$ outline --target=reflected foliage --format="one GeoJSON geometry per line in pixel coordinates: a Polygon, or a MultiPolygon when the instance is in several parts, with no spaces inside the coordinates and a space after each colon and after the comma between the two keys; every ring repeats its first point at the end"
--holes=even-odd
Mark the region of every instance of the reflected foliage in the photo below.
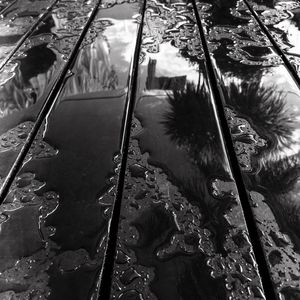
{"type": "Polygon", "coordinates": [[[286,103],[286,96],[283,92],[276,90],[275,86],[263,87],[257,82],[238,85],[231,83],[229,86],[230,95],[228,102],[237,112],[246,118],[250,122],[260,135],[265,137],[268,141],[268,148],[266,153],[255,159],[259,161],[260,169],[256,175],[246,174],[245,179],[248,184],[248,190],[257,190],[257,187],[266,196],[267,202],[272,209],[278,223],[284,232],[289,234],[297,248],[300,248],[299,230],[300,222],[299,216],[300,208],[296,200],[298,192],[298,183],[300,172],[300,158],[299,153],[289,156],[279,157],[278,154],[285,149],[290,149],[294,146],[293,135],[296,125],[296,119],[294,114],[288,110],[286,103]]]}
{"type": "Polygon", "coordinates": [[[166,133],[176,145],[186,150],[191,159],[196,167],[192,172],[193,176],[188,176],[182,177],[175,184],[181,187],[183,194],[188,198],[190,202],[201,208],[203,214],[205,226],[213,233],[216,249],[223,253],[224,239],[225,233],[228,229],[228,221],[224,218],[224,214],[235,204],[235,199],[232,194],[224,195],[223,201],[216,200],[211,194],[210,183],[207,183],[207,179],[211,177],[217,176],[227,182],[232,180],[224,165],[226,165],[218,128],[214,115],[213,109],[207,87],[203,83],[197,88],[195,84],[188,82],[184,90],[173,90],[168,99],[170,106],[170,110],[164,114],[164,118],[162,122],[165,128],[166,133]]]}
{"type": "Polygon", "coordinates": [[[25,53],[24,58],[20,59],[19,64],[14,71],[14,76],[8,81],[0,87],[0,117],[4,117],[16,111],[27,108],[36,103],[36,102],[43,94],[48,84],[51,80],[55,71],[55,64],[56,56],[45,44],[31,49],[25,53]],[[32,63],[37,59],[41,62],[38,68],[36,67],[36,63],[32,63]],[[45,61],[44,57],[50,58],[45,61]]]}
{"type": "Polygon", "coordinates": [[[300,153],[289,157],[285,157],[276,161],[267,161],[263,166],[260,171],[259,175],[259,179],[260,185],[267,189],[277,194],[277,193],[282,194],[291,191],[294,187],[297,181],[300,174],[300,153]]]}
{"type": "Polygon", "coordinates": [[[300,11],[298,8],[297,10],[293,10],[293,16],[292,21],[295,26],[300,30],[300,11]]]}
{"type": "Polygon", "coordinates": [[[259,82],[255,81],[256,82],[243,82],[242,84],[238,85],[234,83],[230,83],[228,88],[229,92],[229,97],[227,101],[227,104],[233,107],[235,111],[250,120],[254,127],[261,135],[269,138],[275,147],[289,147],[292,142],[292,135],[295,127],[293,115],[289,112],[287,110],[284,92],[279,91],[273,86],[267,87],[261,86],[259,82]]]}
{"type": "MultiPolygon", "coordinates": [[[[292,136],[296,126],[293,115],[287,108],[285,99],[286,95],[272,86],[268,87],[263,87],[257,82],[239,84],[232,82],[228,85],[229,97],[226,102],[238,115],[248,120],[258,133],[269,141],[266,154],[256,153],[255,158],[259,163],[260,169],[258,174],[245,173],[245,179],[252,189],[256,189],[258,182],[261,189],[272,192],[271,206],[278,219],[282,220],[288,216],[288,221],[284,221],[286,229],[299,226],[298,206],[293,199],[287,199],[289,193],[295,189],[300,173],[300,158],[299,153],[293,156],[281,158],[276,160],[268,154],[275,150],[276,152],[293,146],[292,136]]],[[[222,167],[223,158],[218,130],[213,114],[210,97],[202,83],[198,89],[193,83],[187,83],[184,90],[175,90],[169,96],[170,110],[164,114],[164,120],[165,132],[170,136],[171,140],[179,146],[186,149],[192,160],[196,163],[199,173],[197,177],[192,180],[183,180],[180,184],[184,192],[193,203],[200,196],[203,201],[199,204],[210,224],[214,224],[213,228],[219,228],[222,223],[223,215],[227,208],[222,206],[211,198],[203,181],[206,176],[212,176],[217,173],[228,180],[228,175],[222,167]]],[[[222,233],[215,232],[216,236],[222,236],[222,233]]],[[[298,237],[291,233],[296,242],[298,237]]]]}
{"type": "Polygon", "coordinates": [[[269,161],[264,164],[259,173],[255,178],[252,178],[252,189],[256,189],[258,185],[262,189],[262,193],[266,196],[266,201],[271,208],[276,218],[277,222],[281,228],[282,232],[287,233],[292,240],[296,251],[300,252],[300,208],[298,195],[300,191],[299,183],[300,167],[300,152],[297,154],[279,159],[275,161],[269,161]]]}
{"type": "Polygon", "coordinates": [[[115,90],[118,86],[118,76],[114,66],[111,64],[110,55],[110,46],[105,36],[97,39],[90,45],[81,50],[79,54],[73,70],[75,70],[73,76],[68,81],[65,87],[65,95],[73,95],[100,91],[103,90],[115,90]]]}
{"type": "MultiPolygon", "coordinates": [[[[247,133],[245,124],[267,142],[265,147],[255,147],[255,141],[243,141],[232,130],[232,136],[238,139],[235,149],[238,157],[252,157],[249,161],[250,170],[243,171],[243,178],[249,194],[249,199],[257,222],[262,246],[265,250],[266,258],[270,264],[270,272],[276,292],[281,293],[280,298],[285,299],[299,299],[300,212],[299,198],[300,192],[300,162],[299,143],[298,106],[293,95],[286,103],[286,94],[278,90],[277,86],[268,86],[267,81],[275,81],[273,74],[280,75],[281,70],[273,67],[284,64],[279,56],[272,51],[270,42],[256,22],[243,1],[231,1],[207,0],[211,7],[206,18],[205,13],[201,14],[207,21],[205,25],[210,37],[210,42],[219,43],[217,48],[213,53],[218,70],[224,79],[227,96],[226,103],[233,112],[230,117],[233,124],[239,117],[238,130],[243,133],[247,133]],[[243,83],[227,83],[231,76],[237,82],[243,81],[243,83]],[[273,73],[265,76],[268,70],[273,73]]],[[[259,0],[249,2],[261,20],[268,28],[279,47],[284,46],[283,50],[289,50],[293,45],[288,43],[290,34],[292,44],[296,30],[286,22],[281,27],[280,22],[289,18],[293,24],[299,28],[298,8],[292,11],[296,15],[292,20],[293,14],[286,14],[284,7],[291,7],[299,5],[296,1],[283,1],[259,0]],[[280,4],[283,8],[275,8],[275,4],[280,4]]],[[[289,78],[282,74],[281,83],[286,81],[285,91],[290,91],[289,78]]],[[[296,57],[288,57],[293,65],[297,65],[296,57]]]]}
{"type": "MultiPolygon", "coordinates": [[[[13,57],[0,72],[1,77],[0,96],[0,116],[1,118],[20,110],[25,109],[35,104],[43,94],[46,88],[51,81],[55,73],[58,64],[56,64],[57,56],[53,50],[49,48],[46,37],[48,37],[55,23],[54,21],[55,17],[50,15],[46,19],[44,23],[34,31],[34,35],[27,40],[13,57]]],[[[39,7],[36,3],[31,8],[33,9],[39,7]]]]}
{"type": "Polygon", "coordinates": [[[168,134],[175,143],[182,147],[186,147],[194,160],[198,163],[206,165],[212,165],[215,161],[217,166],[223,158],[218,129],[215,119],[211,117],[213,112],[210,102],[210,97],[204,85],[202,84],[199,89],[192,83],[188,82],[184,90],[174,90],[172,94],[169,94],[170,111],[165,113],[163,123],[166,129],[166,134],[168,134]]]}

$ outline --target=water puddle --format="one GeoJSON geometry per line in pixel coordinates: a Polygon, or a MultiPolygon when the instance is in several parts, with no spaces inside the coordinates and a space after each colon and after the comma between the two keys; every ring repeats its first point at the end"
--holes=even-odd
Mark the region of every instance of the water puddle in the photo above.
{"type": "Polygon", "coordinates": [[[251,126],[249,122],[245,119],[237,117],[236,113],[234,113],[229,107],[225,108],[225,112],[229,128],[230,128],[235,151],[241,168],[244,171],[253,171],[252,166],[254,165],[252,161],[252,157],[257,154],[263,148],[267,145],[267,141],[259,136],[255,130],[251,126]]]}
{"type": "MultiPolygon", "coordinates": [[[[120,141],[130,65],[136,40],[138,27],[131,15],[138,13],[139,5],[133,5],[128,8],[125,3],[120,7],[115,6],[110,9],[100,10],[87,35],[56,104],[48,115],[28,154],[6,201],[15,204],[10,208],[6,206],[0,219],[2,224],[0,235],[6,237],[3,241],[9,240],[15,252],[10,261],[10,265],[3,266],[2,274],[8,278],[12,284],[0,281],[0,297],[13,297],[23,299],[38,297],[45,299],[87,299],[97,294],[97,284],[105,252],[107,228],[111,213],[110,207],[115,199],[115,193],[121,157],[117,154],[120,150],[120,141]],[[121,9],[126,6],[126,18],[115,19],[106,17],[121,9]],[[20,228],[24,228],[18,235],[25,236],[21,242],[12,238],[15,231],[20,228]],[[8,215],[8,208],[17,215],[14,219],[8,215]],[[113,33],[118,31],[123,37],[122,41],[113,33]],[[26,277],[18,286],[20,276],[26,277]],[[106,198],[111,194],[110,203],[106,198]],[[125,52],[120,52],[119,46],[125,52]]],[[[30,132],[34,123],[25,122],[0,136],[3,153],[17,152],[30,132]]],[[[65,50],[57,46],[56,41],[52,39],[49,45],[54,53],[62,55],[65,50]]],[[[130,282],[138,275],[130,270],[122,276],[123,282],[130,282]]],[[[75,29],[70,26],[66,29],[63,25],[61,32],[62,41],[71,32],[77,34],[75,29]]],[[[70,18],[67,7],[58,12],[63,20],[70,18]]],[[[71,1],[74,8],[79,11],[80,3],[71,1]]],[[[80,18],[74,13],[79,30],[80,18]]],[[[6,251],[5,244],[0,244],[0,251],[6,251]]],[[[64,44],[71,49],[71,39],[64,44]]]]}
{"type": "MultiPolygon", "coordinates": [[[[253,209],[261,235],[261,240],[263,244],[267,258],[271,267],[270,269],[272,277],[276,286],[276,289],[281,299],[293,299],[291,297],[296,297],[300,291],[299,281],[300,277],[299,267],[300,259],[299,253],[295,251],[293,243],[287,234],[282,232],[274,215],[269,206],[270,201],[275,201],[275,199],[266,199],[263,195],[255,191],[251,191],[250,195],[253,202],[253,209]]],[[[273,207],[277,205],[275,204],[270,206],[273,207]]]]}
{"type": "Polygon", "coordinates": [[[47,97],[72,51],[95,4],[95,1],[83,1],[60,1],[56,4],[51,12],[41,25],[37,28],[0,72],[0,113],[1,117],[0,121],[1,125],[1,149],[0,153],[1,157],[2,165],[0,172],[3,178],[7,175],[17,156],[23,147],[33,127],[35,120],[47,97]]]}
{"type": "MultiPolygon", "coordinates": [[[[205,23],[208,33],[208,40],[219,41],[219,48],[213,53],[215,64],[221,79],[226,97],[225,111],[235,150],[242,171],[245,184],[249,192],[249,199],[259,230],[261,240],[269,266],[276,293],[279,299],[296,299],[299,294],[299,238],[297,230],[299,223],[298,213],[299,149],[299,89],[282,63],[271,47],[267,39],[254,21],[243,1],[230,1],[223,4],[218,4],[204,13],[205,23]],[[257,52],[256,61],[262,62],[256,65],[245,60],[245,54],[249,58],[249,48],[244,47],[246,40],[254,51],[255,42],[260,40],[260,46],[262,50],[257,52]],[[266,59],[266,54],[268,50],[273,51],[272,60],[266,59]],[[230,54],[240,52],[244,52],[236,60],[230,54]],[[225,15],[220,21],[216,18],[221,14],[225,15]],[[234,44],[238,49],[230,51],[234,44]],[[217,27],[217,35],[212,31],[217,27]],[[229,62],[228,57],[232,58],[229,62]]],[[[280,46],[287,53],[293,46],[293,42],[289,43],[287,30],[279,30],[279,24],[292,24],[293,12],[297,13],[299,4],[294,1],[250,1],[251,5],[268,28],[276,41],[282,40],[280,46]]],[[[289,58],[295,60],[295,66],[297,57],[290,54],[289,58]]],[[[207,1],[211,4],[218,1],[207,1]]]]}
{"type": "MultiPolygon", "coordinates": [[[[117,244],[116,261],[114,269],[112,299],[160,299],[171,298],[175,300],[203,298],[208,299],[265,299],[262,290],[235,185],[232,180],[207,89],[201,46],[191,45],[184,35],[199,35],[191,7],[183,3],[164,4],[157,1],[147,3],[142,49],[139,70],[138,97],[132,125],[124,194],[122,205],[117,244]]],[[[207,11],[210,6],[204,6],[202,10],[207,11]]]]}

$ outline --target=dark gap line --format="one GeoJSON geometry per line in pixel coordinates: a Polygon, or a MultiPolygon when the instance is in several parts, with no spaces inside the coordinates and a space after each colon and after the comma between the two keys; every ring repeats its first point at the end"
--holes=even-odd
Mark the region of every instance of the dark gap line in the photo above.
{"type": "Polygon", "coordinates": [[[3,8],[1,12],[0,10],[0,15],[2,15],[11,7],[18,1],[16,0],[13,1],[13,2],[9,4],[4,8],[3,8]]]}
{"type": "Polygon", "coordinates": [[[258,24],[261,28],[263,32],[268,38],[269,39],[278,55],[280,56],[283,61],[285,66],[288,70],[297,84],[300,89],[300,79],[295,69],[288,59],[287,57],[280,47],[276,42],[273,37],[270,33],[267,28],[264,24],[260,19],[256,12],[251,6],[248,2],[247,0],[243,0],[244,4],[245,3],[249,10],[251,14],[255,19],[258,24]]]}
{"type": "Polygon", "coordinates": [[[57,3],[60,0],[57,0],[53,2],[51,6],[47,8],[47,9],[43,14],[34,24],[22,37],[14,48],[10,54],[8,54],[4,60],[0,65],[0,72],[8,62],[15,54],[19,49],[25,41],[40,24],[48,15],[49,13],[57,3]]]}
{"type": "Polygon", "coordinates": [[[268,265],[265,259],[265,255],[261,243],[256,225],[256,224],[248,198],[248,194],[243,180],[243,176],[239,166],[239,163],[236,156],[233,144],[224,109],[225,97],[221,87],[211,58],[206,39],[205,34],[195,0],[191,0],[193,5],[198,26],[201,40],[206,60],[206,66],[207,72],[216,109],[217,116],[222,130],[221,132],[225,145],[227,154],[232,172],[233,177],[236,183],[248,230],[250,239],[258,266],[258,270],[261,278],[265,294],[267,300],[272,300],[277,299],[272,281],[270,275],[268,265]]]}
{"type": "Polygon", "coordinates": [[[127,164],[127,159],[130,141],[131,129],[137,91],[138,79],[139,59],[142,41],[144,19],[147,0],[144,0],[141,10],[141,22],[139,26],[132,65],[131,74],[129,79],[128,92],[126,102],[125,114],[123,122],[124,126],[121,144],[121,154],[122,156],[115,200],[112,211],[112,216],[109,222],[108,229],[107,245],[103,262],[102,270],[100,275],[99,294],[99,299],[104,300],[109,300],[111,292],[112,280],[117,242],[119,222],[123,193],[127,164]]]}
{"type": "Polygon", "coordinates": [[[300,54],[291,52],[287,53],[292,56],[300,57],[300,54]]]}
{"type": "Polygon", "coordinates": [[[0,191],[0,204],[2,203],[7,195],[12,184],[17,174],[21,168],[24,160],[30,148],[41,125],[48,113],[52,106],[55,102],[60,92],[65,81],[65,78],[70,70],[77,56],[78,51],[85,36],[89,28],[97,13],[102,0],[98,0],[98,1],[93,10],[72,51],[69,59],[60,74],[54,85],[49,93],[45,102],[38,115],[32,130],[29,134],[24,145],[18,155],[16,160],[7,176],[0,191]]]}

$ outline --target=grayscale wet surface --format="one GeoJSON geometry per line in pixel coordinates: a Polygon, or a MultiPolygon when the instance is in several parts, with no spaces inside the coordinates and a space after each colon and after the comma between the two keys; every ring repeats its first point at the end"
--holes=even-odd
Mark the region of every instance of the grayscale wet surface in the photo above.
{"type": "Polygon", "coordinates": [[[299,38],[300,1],[218,0],[170,0],[127,1],[123,0],[69,0],[47,1],[30,0],[24,1],[0,1],[0,200],[0,300],[30,299],[73,300],[169,300],[232,300],[259,299],[300,300],[300,180],[300,57],[299,38]]]}

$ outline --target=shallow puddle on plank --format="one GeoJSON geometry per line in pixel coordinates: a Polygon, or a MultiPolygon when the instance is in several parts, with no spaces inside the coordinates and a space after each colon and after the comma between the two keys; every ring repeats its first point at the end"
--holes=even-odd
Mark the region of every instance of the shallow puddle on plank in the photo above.
{"type": "MultiPolygon", "coordinates": [[[[158,1],[148,1],[144,22],[142,47],[140,57],[137,98],[132,125],[124,192],[122,202],[112,287],[111,299],[231,299],[264,299],[263,293],[235,184],[232,177],[220,134],[208,88],[202,48],[196,23],[191,4],[180,2],[166,5],[158,1]]],[[[103,203],[107,203],[113,195],[105,192],[102,198],[103,203]]]]}
{"type": "MultiPolygon", "coordinates": [[[[38,135],[26,158],[25,162],[2,207],[1,216],[3,220],[1,234],[5,242],[0,247],[3,252],[3,259],[11,264],[3,266],[3,279],[9,275],[9,283],[0,280],[0,297],[15,297],[23,299],[34,296],[46,299],[88,299],[97,293],[96,287],[100,272],[106,244],[107,227],[110,216],[109,205],[101,203],[101,196],[105,191],[114,193],[120,160],[120,147],[130,65],[135,47],[138,25],[134,16],[139,13],[140,5],[135,3],[119,5],[101,9],[92,24],[58,100],[42,125],[38,135]],[[15,240],[13,235],[24,238],[15,240]],[[4,256],[11,252],[9,260],[4,256]],[[117,11],[122,11],[120,19],[117,11]],[[20,285],[19,276],[23,278],[20,285]],[[124,52],[120,52],[120,46],[124,52]],[[43,151],[38,151],[42,147],[43,151]]],[[[7,135],[18,136],[10,147],[19,144],[18,129],[7,135]]],[[[32,123],[24,123],[29,128],[32,123]]]]}
{"type": "MultiPolygon", "coordinates": [[[[283,62],[274,50],[271,44],[247,9],[243,1],[228,1],[224,4],[217,1],[205,1],[198,4],[209,44],[214,46],[211,54],[223,87],[225,98],[225,112],[235,150],[244,178],[250,201],[260,234],[261,242],[270,271],[278,299],[288,299],[297,298],[299,294],[299,229],[298,203],[299,151],[299,119],[300,97],[299,88],[285,67],[283,62]],[[265,41],[260,44],[262,52],[256,52],[254,46],[257,41],[265,41]],[[251,49],[259,55],[255,57],[249,52],[251,49]],[[221,13],[224,17],[221,21],[217,18],[221,13]],[[246,46],[249,40],[250,48],[246,46]],[[269,51],[270,55],[264,55],[269,51]]],[[[269,23],[273,24],[276,20],[270,18],[269,23]]],[[[279,17],[281,11],[277,9],[279,17]]]]}

